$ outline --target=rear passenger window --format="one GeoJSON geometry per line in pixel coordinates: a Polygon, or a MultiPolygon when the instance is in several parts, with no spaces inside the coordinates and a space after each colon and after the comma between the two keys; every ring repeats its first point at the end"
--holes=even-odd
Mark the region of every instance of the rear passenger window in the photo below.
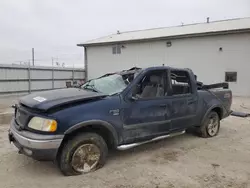
{"type": "Polygon", "coordinates": [[[171,71],[171,79],[172,89],[173,95],[179,95],[191,93],[191,88],[190,79],[188,73],[185,71],[180,71],[175,70],[171,71]]]}

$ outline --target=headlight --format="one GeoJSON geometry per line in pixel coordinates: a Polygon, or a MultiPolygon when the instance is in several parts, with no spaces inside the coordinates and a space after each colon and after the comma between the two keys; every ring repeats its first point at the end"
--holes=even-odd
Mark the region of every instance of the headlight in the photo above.
{"type": "Polygon", "coordinates": [[[41,131],[52,132],[56,131],[57,127],[57,122],[54,120],[48,119],[37,117],[33,117],[30,121],[28,125],[28,127],[32,128],[33,129],[41,131]]]}

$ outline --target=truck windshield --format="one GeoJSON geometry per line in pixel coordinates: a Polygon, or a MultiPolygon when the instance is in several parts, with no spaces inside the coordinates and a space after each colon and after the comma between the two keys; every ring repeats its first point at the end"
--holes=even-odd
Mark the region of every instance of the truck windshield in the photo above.
{"type": "Polygon", "coordinates": [[[111,95],[122,92],[127,86],[129,84],[123,78],[121,75],[117,74],[113,74],[113,75],[108,76],[95,79],[91,80],[87,82],[83,85],[80,87],[83,89],[91,90],[96,92],[100,92],[109,95],[111,95]]]}

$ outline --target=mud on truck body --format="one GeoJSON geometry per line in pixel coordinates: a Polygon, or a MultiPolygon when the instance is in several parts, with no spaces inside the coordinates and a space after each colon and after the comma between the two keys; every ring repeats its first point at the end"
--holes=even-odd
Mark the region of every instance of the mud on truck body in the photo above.
{"type": "Polygon", "coordinates": [[[107,74],[95,79],[88,81],[79,88],[62,89],[31,94],[21,98],[15,106],[15,115],[11,122],[8,136],[21,153],[38,160],[50,160],[57,161],[59,167],[64,175],[76,175],[93,171],[104,166],[109,150],[113,149],[124,150],[149,142],[185,133],[186,129],[193,128],[204,138],[213,137],[218,134],[220,127],[220,121],[231,113],[232,94],[226,83],[207,85],[197,81],[196,77],[190,69],[178,69],[165,66],[161,67],[152,67],[144,69],[136,68],[119,72],[107,74]]]}

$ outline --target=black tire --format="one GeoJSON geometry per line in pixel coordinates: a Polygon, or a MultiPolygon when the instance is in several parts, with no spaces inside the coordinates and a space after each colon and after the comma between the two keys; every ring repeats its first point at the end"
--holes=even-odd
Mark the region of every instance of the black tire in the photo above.
{"type": "Polygon", "coordinates": [[[83,173],[78,171],[77,171],[73,168],[72,163],[72,157],[74,153],[78,148],[84,144],[91,144],[96,145],[100,152],[100,155],[99,160],[96,166],[90,171],[94,171],[100,168],[105,164],[107,155],[108,155],[108,148],[106,143],[103,138],[99,135],[95,133],[82,133],[75,136],[71,139],[67,141],[64,145],[58,158],[58,164],[61,171],[65,176],[79,175],[83,173]]]}
{"type": "Polygon", "coordinates": [[[200,136],[204,138],[214,137],[215,136],[219,133],[220,125],[220,119],[218,113],[214,111],[211,111],[206,117],[203,124],[199,129],[200,136]],[[214,120],[212,121],[216,121],[217,125],[217,130],[216,128],[214,132],[212,133],[214,134],[211,134],[211,130],[209,128],[211,118],[214,120]]]}

